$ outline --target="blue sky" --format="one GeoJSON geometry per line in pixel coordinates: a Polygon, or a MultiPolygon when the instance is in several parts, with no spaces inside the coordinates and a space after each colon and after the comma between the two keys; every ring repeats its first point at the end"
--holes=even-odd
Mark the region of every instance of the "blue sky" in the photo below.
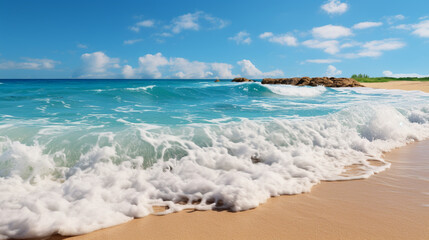
{"type": "Polygon", "coordinates": [[[395,1],[341,0],[317,1],[313,0],[291,1],[167,1],[163,0],[151,1],[62,1],[0,0],[0,78],[231,78],[237,76],[253,78],[307,76],[341,76],[348,77],[355,73],[365,73],[371,76],[429,76],[429,2],[425,0],[395,1]]]}

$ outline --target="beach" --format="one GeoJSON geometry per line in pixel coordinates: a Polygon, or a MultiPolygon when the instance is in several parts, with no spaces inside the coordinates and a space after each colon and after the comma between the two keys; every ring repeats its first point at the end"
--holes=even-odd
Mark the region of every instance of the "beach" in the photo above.
{"type": "MultiPolygon", "coordinates": [[[[218,211],[202,211],[186,210],[176,213],[160,216],[151,215],[140,219],[136,219],[124,224],[82,235],[68,238],[56,235],[49,239],[72,239],[76,240],[99,239],[257,239],[429,239],[429,169],[428,165],[429,157],[429,140],[416,142],[384,154],[384,159],[392,164],[390,169],[363,180],[340,181],[324,182],[313,187],[310,193],[294,195],[284,195],[279,197],[271,198],[265,203],[254,209],[240,212],[218,211]]],[[[428,92],[428,83],[422,82],[391,82],[385,83],[364,84],[368,87],[410,90],[419,90],[428,92]]]]}
{"type": "MultiPolygon", "coordinates": [[[[385,159],[392,163],[391,168],[368,179],[361,180],[330,182],[324,182],[314,187],[310,193],[272,198],[265,203],[255,209],[234,213],[226,211],[184,211],[163,216],[149,216],[121,225],[66,239],[80,240],[95,239],[274,239],[429,239],[429,175],[427,162],[429,154],[429,141],[421,141],[392,151],[385,155],[385,159]]],[[[49,239],[64,239],[59,236],[55,236],[49,239]]]]}
{"type": "Polygon", "coordinates": [[[429,82],[427,81],[424,82],[420,81],[391,81],[389,82],[368,83],[362,83],[364,86],[372,88],[385,89],[393,89],[408,90],[408,91],[412,90],[416,90],[425,92],[429,92],[429,82]]]}

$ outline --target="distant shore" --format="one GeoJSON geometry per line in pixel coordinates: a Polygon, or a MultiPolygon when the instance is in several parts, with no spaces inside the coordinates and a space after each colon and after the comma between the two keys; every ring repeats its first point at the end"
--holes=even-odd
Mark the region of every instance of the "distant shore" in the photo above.
{"type": "Polygon", "coordinates": [[[429,81],[391,81],[387,82],[375,82],[371,83],[367,82],[362,82],[360,83],[366,87],[384,89],[390,89],[411,90],[417,90],[425,92],[429,92],[429,81]]]}

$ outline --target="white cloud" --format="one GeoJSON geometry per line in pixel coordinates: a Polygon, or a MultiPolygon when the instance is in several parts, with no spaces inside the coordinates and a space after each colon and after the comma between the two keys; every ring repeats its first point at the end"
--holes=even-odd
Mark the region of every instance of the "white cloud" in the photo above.
{"type": "Polygon", "coordinates": [[[84,44],[78,43],[77,46],[77,48],[86,49],[88,48],[88,46],[84,44]]]}
{"type": "Polygon", "coordinates": [[[310,48],[322,49],[327,53],[331,54],[335,54],[339,52],[340,51],[339,42],[336,40],[332,40],[322,41],[316,40],[312,39],[314,40],[308,40],[303,42],[302,44],[310,48]]]}
{"type": "Polygon", "coordinates": [[[180,16],[173,19],[171,25],[166,27],[170,28],[173,33],[177,34],[185,30],[192,30],[196,31],[200,30],[201,26],[205,26],[209,29],[219,29],[223,28],[228,25],[228,22],[222,19],[214,17],[206,13],[201,11],[197,11],[197,12],[185,14],[180,16]]]}
{"type": "Polygon", "coordinates": [[[343,74],[342,73],[342,71],[337,69],[336,68],[335,66],[331,65],[329,65],[326,71],[325,75],[329,77],[333,77],[339,75],[343,74]]]}
{"type": "Polygon", "coordinates": [[[372,22],[366,21],[368,22],[361,22],[356,24],[351,28],[358,29],[363,29],[375,27],[378,27],[384,24],[381,22],[372,22]]]}
{"type": "Polygon", "coordinates": [[[310,63],[325,64],[334,63],[341,62],[341,60],[337,59],[309,59],[304,62],[310,63]]]}
{"type": "Polygon", "coordinates": [[[349,6],[345,3],[340,2],[342,1],[336,0],[329,0],[329,1],[321,6],[322,10],[323,10],[329,14],[339,14],[339,15],[344,13],[348,10],[349,6]]]}
{"type": "Polygon", "coordinates": [[[412,24],[412,28],[415,30],[412,33],[420,37],[429,38],[429,20],[425,20],[413,25],[412,24]]]}
{"type": "Polygon", "coordinates": [[[10,61],[0,62],[0,69],[17,69],[38,70],[46,70],[55,68],[55,65],[60,63],[60,62],[49,59],[40,59],[28,58],[24,58],[22,59],[26,61],[20,62],[10,61]]]}
{"type": "Polygon", "coordinates": [[[429,75],[423,75],[415,73],[405,74],[395,74],[390,71],[383,71],[383,75],[387,77],[398,78],[402,78],[409,77],[418,78],[429,77],[429,75]]]}
{"type": "Polygon", "coordinates": [[[129,40],[125,40],[123,43],[126,45],[130,45],[134,44],[143,40],[144,39],[133,39],[129,40]]]}
{"type": "Polygon", "coordinates": [[[112,58],[108,57],[104,52],[98,51],[99,52],[87,53],[81,55],[81,59],[83,63],[82,69],[80,71],[79,77],[84,78],[100,78],[112,76],[112,73],[108,71],[113,68],[120,68],[119,63],[119,58],[112,58]]]}
{"type": "Polygon", "coordinates": [[[282,34],[276,35],[271,32],[266,32],[261,34],[258,36],[262,39],[268,39],[268,41],[281,44],[282,45],[292,46],[296,46],[298,45],[298,41],[297,38],[296,38],[290,34],[282,34]]]}
{"type": "Polygon", "coordinates": [[[367,42],[362,45],[361,49],[357,53],[345,54],[344,57],[349,58],[370,57],[378,57],[382,55],[384,51],[389,51],[398,49],[402,48],[407,44],[396,39],[385,39],[381,40],[376,40],[367,42]]]}
{"type": "Polygon", "coordinates": [[[334,39],[342,37],[350,36],[352,35],[352,31],[348,28],[341,26],[333,25],[329,24],[329,25],[322,26],[320,27],[316,27],[312,29],[312,33],[315,38],[334,39]]]}
{"type": "Polygon", "coordinates": [[[224,63],[208,63],[196,61],[190,61],[184,58],[170,58],[168,59],[160,53],[153,54],[147,54],[142,57],[139,57],[139,65],[136,69],[126,64],[121,71],[125,78],[182,78],[187,79],[220,78],[231,78],[235,77],[231,71],[233,67],[232,65],[224,63]]]}
{"type": "Polygon", "coordinates": [[[388,24],[392,24],[396,22],[396,21],[400,21],[405,19],[405,16],[401,14],[397,14],[399,15],[385,17],[386,20],[388,24]]]}
{"type": "Polygon", "coordinates": [[[211,69],[215,76],[222,79],[227,79],[236,77],[236,76],[232,74],[232,70],[233,66],[229,64],[225,63],[211,63],[211,69]]]}
{"type": "Polygon", "coordinates": [[[153,20],[145,20],[143,21],[137,22],[137,23],[130,27],[128,28],[131,30],[135,32],[139,32],[142,27],[149,28],[149,27],[153,27],[155,25],[155,21],[153,20]]]}
{"type": "Polygon", "coordinates": [[[238,33],[233,37],[228,38],[229,40],[233,40],[234,41],[238,44],[250,44],[251,42],[250,34],[245,31],[241,31],[238,33]]]}
{"type": "Polygon", "coordinates": [[[237,64],[241,66],[241,70],[242,76],[246,77],[257,78],[272,77],[276,77],[284,75],[284,73],[280,70],[276,70],[268,72],[262,72],[261,70],[257,69],[255,65],[249,60],[244,59],[242,60],[237,62],[237,64]]]}
{"type": "Polygon", "coordinates": [[[135,70],[129,65],[125,65],[122,70],[122,73],[125,78],[135,78],[136,76],[135,70]]]}

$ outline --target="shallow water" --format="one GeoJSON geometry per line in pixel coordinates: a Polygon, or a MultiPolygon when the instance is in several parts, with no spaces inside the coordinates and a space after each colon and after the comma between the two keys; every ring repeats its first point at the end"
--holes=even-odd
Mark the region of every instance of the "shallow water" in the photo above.
{"type": "Polygon", "coordinates": [[[378,90],[363,88],[347,88],[301,87],[252,83],[215,82],[206,80],[187,81],[177,80],[1,80],[0,91],[0,216],[9,216],[0,218],[0,238],[45,236],[56,232],[67,235],[79,234],[122,223],[136,217],[143,217],[153,212],[153,206],[167,206],[166,214],[186,208],[206,209],[223,208],[238,211],[256,207],[270,197],[285,194],[297,194],[310,191],[311,187],[323,180],[344,180],[368,177],[389,167],[381,157],[383,152],[416,140],[429,138],[429,93],[389,90],[378,90]]]}

